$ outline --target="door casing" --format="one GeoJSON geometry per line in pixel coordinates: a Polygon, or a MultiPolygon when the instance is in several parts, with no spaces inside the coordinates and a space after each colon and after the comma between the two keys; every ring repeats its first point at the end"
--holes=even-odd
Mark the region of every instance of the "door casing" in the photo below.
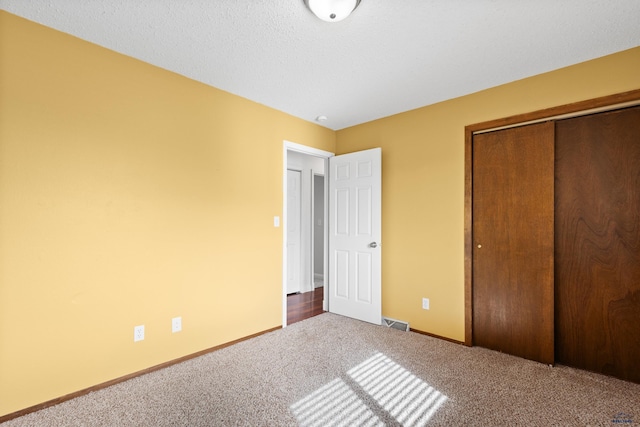
{"type": "Polygon", "coordinates": [[[301,228],[302,222],[301,213],[302,199],[302,191],[301,187],[302,179],[302,171],[289,168],[287,172],[287,226],[284,231],[287,237],[287,260],[296,259],[296,263],[288,263],[288,269],[286,273],[287,286],[286,293],[288,294],[301,292],[301,284],[302,272],[300,267],[302,234],[301,228]],[[292,181],[296,186],[295,191],[292,191],[292,181]],[[296,218],[291,218],[292,214],[296,218]],[[290,228],[295,227],[294,231],[290,228]]]}

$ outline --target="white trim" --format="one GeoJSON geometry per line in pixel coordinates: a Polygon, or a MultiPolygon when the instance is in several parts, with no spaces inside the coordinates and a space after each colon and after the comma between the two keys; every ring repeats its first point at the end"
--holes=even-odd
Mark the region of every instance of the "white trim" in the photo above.
{"type": "Polygon", "coordinates": [[[323,158],[327,158],[335,156],[335,153],[330,152],[306,146],[296,143],[290,141],[284,140],[284,150],[285,148],[284,156],[286,162],[286,150],[294,151],[319,157],[323,158]]]}
{"type": "MultiPolygon", "coordinates": [[[[311,290],[316,290],[315,282],[317,278],[322,278],[324,281],[325,273],[325,264],[327,251],[325,239],[326,235],[326,223],[327,213],[326,209],[323,209],[323,251],[325,252],[325,256],[323,256],[323,273],[315,273],[315,244],[316,246],[315,229],[316,226],[315,221],[315,177],[322,177],[326,184],[326,174],[317,172],[312,169],[311,172],[311,244],[310,259],[311,290]]],[[[323,190],[323,197],[326,205],[326,192],[323,190]]]]}
{"type": "Polygon", "coordinates": [[[282,324],[283,328],[287,326],[287,297],[286,293],[287,277],[287,235],[286,231],[287,223],[287,182],[286,178],[288,166],[287,155],[287,151],[292,151],[323,158],[325,162],[325,261],[324,274],[325,278],[324,285],[324,295],[323,308],[326,312],[328,309],[327,299],[328,270],[327,256],[328,258],[328,230],[326,218],[328,218],[328,214],[327,185],[326,181],[328,176],[328,159],[336,154],[330,152],[306,146],[291,141],[283,140],[283,158],[282,179],[283,201],[282,220],[281,225],[283,238],[282,255],[283,264],[282,267],[282,324]]]}

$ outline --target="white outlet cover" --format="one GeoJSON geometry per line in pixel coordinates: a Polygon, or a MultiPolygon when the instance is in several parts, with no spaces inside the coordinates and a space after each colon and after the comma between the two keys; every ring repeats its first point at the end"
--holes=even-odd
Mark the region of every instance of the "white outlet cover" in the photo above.
{"type": "Polygon", "coordinates": [[[144,340],[145,333],[145,329],[144,325],[134,326],[134,342],[136,342],[144,340]]]}
{"type": "Polygon", "coordinates": [[[423,298],[422,301],[422,308],[426,310],[429,310],[430,306],[430,302],[428,298],[423,298]]]}
{"type": "Polygon", "coordinates": [[[176,317],[172,319],[172,333],[180,332],[182,329],[182,324],[181,317],[176,317]]]}

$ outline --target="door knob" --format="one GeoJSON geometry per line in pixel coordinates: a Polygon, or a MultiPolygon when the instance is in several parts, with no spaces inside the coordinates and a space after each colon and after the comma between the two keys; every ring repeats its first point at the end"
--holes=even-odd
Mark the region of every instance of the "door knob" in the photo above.
{"type": "Polygon", "coordinates": [[[482,246],[483,245],[479,244],[478,243],[477,248],[481,248],[482,246]]]}
{"type": "Polygon", "coordinates": [[[371,248],[375,248],[379,245],[375,242],[373,242],[369,244],[369,247],[371,248]]]}

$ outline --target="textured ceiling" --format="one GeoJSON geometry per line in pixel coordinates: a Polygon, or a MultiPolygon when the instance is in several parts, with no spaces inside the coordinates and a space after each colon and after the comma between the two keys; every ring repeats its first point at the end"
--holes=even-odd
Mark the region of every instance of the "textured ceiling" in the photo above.
{"type": "Polygon", "coordinates": [[[336,130],[470,93],[640,45],[640,0],[363,0],[352,16],[338,23],[326,23],[314,17],[299,0],[0,0],[1,9],[301,118],[310,121],[321,115],[329,117],[322,125],[336,130]]]}

